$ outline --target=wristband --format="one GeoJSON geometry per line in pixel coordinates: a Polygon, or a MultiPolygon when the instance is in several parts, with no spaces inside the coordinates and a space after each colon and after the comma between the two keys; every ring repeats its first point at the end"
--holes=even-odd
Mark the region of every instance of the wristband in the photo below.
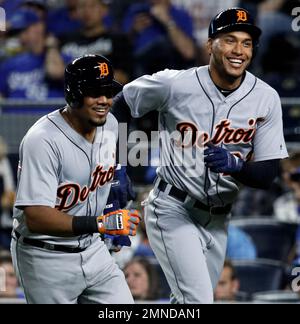
{"type": "Polygon", "coordinates": [[[73,216],[72,221],[72,228],[73,232],[76,236],[79,235],[86,234],[97,233],[98,231],[97,217],[83,216],[73,216]]]}

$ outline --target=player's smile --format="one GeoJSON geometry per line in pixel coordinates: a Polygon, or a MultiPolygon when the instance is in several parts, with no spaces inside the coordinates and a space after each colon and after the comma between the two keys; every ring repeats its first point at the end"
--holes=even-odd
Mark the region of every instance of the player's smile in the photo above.
{"type": "Polygon", "coordinates": [[[243,74],[249,63],[249,59],[236,58],[232,56],[225,56],[223,60],[224,68],[227,74],[228,74],[234,77],[238,77],[243,74]]]}
{"type": "Polygon", "coordinates": [[[91,118],[93,122],[97,123],[104,124],[106,120],[106,118],[112,104],[112,99],[105,96],[100,96],[102,97],[94,98],[90,97],[86,97],[84,101],[85,103],[88,107],[90,118],[91,118]]]}
{"type": "Polygon", "coordinates": [[[232,58],[231,57],[227,58],[227,59],[232,67],[235,68],[241,68],[243,63],[245,62],[245,60],[237,58],[232,58]]]}
{"type": "Polygon", "coordinates": [[[104,105],[106,106],[98,106],[91,109],[96,112],[97,116],[101,117],[105,117],[108,113],[110,106],[108,105],[104,105]]]}

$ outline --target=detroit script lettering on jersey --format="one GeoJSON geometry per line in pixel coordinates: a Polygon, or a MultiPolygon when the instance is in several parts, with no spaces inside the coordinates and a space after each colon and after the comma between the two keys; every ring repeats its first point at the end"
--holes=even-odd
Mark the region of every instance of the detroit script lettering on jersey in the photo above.
{"type": "Polygon", "coordinates": [[[261,120],[260,118],[256,119],[251,118],[248,121],[249,128],[235,128],[231,127],[231,121],[228,119],[221,120],[215,127],[215,133],[211,139],[210,136],[207,132],[203,132],[199,131],[197,126],[190,122],[181,122],[176,125],[176,130],[181,133],[181,141],[175,141],[178,146],[186,147],[195,145],[195,144],[202,148],[208,141],[212,141],[215,144],[223,143],[226,144],[235,143],[233,144],[246,143],[250,143],[254,136],[256,129],[256,124],[261,120]],[[192,134],[190,143],[186,142],[185,136],[187,132],[191,132],[192,134]]]}
{"type": "Polygon", "coordinates": [[[59,186],[57,192],[57,196],[60,200],[60,203],[56,205],[57,209],[62,211],[71,209],[74,206],[79,202],[83,202],[87,199],[89,194],[95,191],[97,187],[101,187],[112,180],[114,176],[114,167],[111,167],[107,170],[103,170],[103,166],[98,165],[95,170],[92,174],[92,182],[89,188],[87,185],[81,188],[78,184],[74,183],[70,183],[59,186]]]}

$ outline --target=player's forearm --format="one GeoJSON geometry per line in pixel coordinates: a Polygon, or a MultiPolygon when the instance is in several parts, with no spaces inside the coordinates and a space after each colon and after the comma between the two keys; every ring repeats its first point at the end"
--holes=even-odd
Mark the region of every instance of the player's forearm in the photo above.
{"type": "Polygon", "coordinates": [[[279,159],[270,160],[257,162],[245,162],[240,172],[231,174],[232,176],[243,184],[253,188],[264,189],[268,189],[271,185],[274,180],[278,175],[279,171],[279,159]]]}
{"type": "Polygon", "coordinates": [[[29,230],[34,233],[57,236],[62,237],[70,237],[74,236],[72,222],[73,217],[56,209],[50,207],[44,206],[29,206],[24,208],[24,210],[26,217],[26,223],[29,230]]]}
{"type": "Polygon", "coordinates": [[[24,210],[26,217],[26,224],[29,230],[33,233],[62,237],[71,237],[80,235],[97,233],[115,235],[135,235],[137,226],[140,221],[140,217],[136,210],[131,210],[119,209],[117,210],[98,217],[94,216],[72,216],[47,206],[29,206],[24,208],[24,210]]]}

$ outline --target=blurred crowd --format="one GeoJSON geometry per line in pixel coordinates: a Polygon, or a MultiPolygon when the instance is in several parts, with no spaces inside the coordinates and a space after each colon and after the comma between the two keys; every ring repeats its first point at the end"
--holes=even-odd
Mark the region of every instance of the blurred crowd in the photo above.
{"type": "Polygon", "coordinates": [[[1,32],[0,69],[2,77],[0,87],[1,96],[8,98],[22,98],[36,100],[63,97],[61,84],[63,76],[64,65],[70,60],[87,53],[98,53],[108,57],[116,69],[116,77],[121,83],[125,83],[143,74],[152,73],[165,68],[181,69],[207,63],[208,58],[204,48],[207,37],[207,30],[210,19],[220,10],[234,6],[242,6],[252,13],[263,32],[257,56],[251,68],[258,76],[265,80],[278,91],[281,96],[297,96],[299,92],[299,58],[300,43],[298,35],[292,28],[292,9],[300,5],[298,0],[228,0],[224,1],[184,0],[69,0],[62,1],[48,0],[1,0],[0,6],[5,9],[7,21],[6,32],[1,32]]]}
{"type": "MultiPolygon", "coordinates": [[[[115,79],[124,84],[144,74],[150,74],[166,68],[184,69],[197,65],[207,64],[208,58],[205,49],[209,21],[220,10],[234,6],[242,6],[250,11],[263,31],[259,48],[250,70],[277,90],[281,97],[300,97],[300,35],[292,30],[292,9],[300,6],[300,0],[209,0],[48,0],[0,0],[0,6],[6,10],[6,32],[0,32],[0,98],[27,100],[39,102],[52,98],[63,98],[63,78],[65,65],[76,57],[89,53],[101,54],[110,59],[115,68],[115,79]]],[[[280,292],[292,292],[292,269],[300,264],[300,150],[290,150],[290,157],[281,163],[281,174],[268,192],[246,188],[242,190],[233,210],[233,221],[229,226],[227,258],[215,295],[217,301],[251,300],[256,293],[261,291],[260,271],[273,280],[264,280],[265,290],[280,292]],[[252,233],[261,231],[270,239],[262,241],[252,233]],[[251,230],[245,224],[246,219],[253,219],[257,227],[251,230]],[[244,282],[255,275],[257,288],[244,282]],[[270,252],[271,248],[283,253],[276,256],[270,252]]],[[[151,300],[168,300],[170,292],[168,284],[149,244],[145,227],[142,223],[137,236],[133,238],[131,248],[126,247],[113,255],[124,272],[130,288],[136,301],[151,300]]],[[[12,222],[11,216],[15,194],[16,156],[10,156],[4,138],[0,137],[0,270],[5,269],[5,289],[1,289],[1,271],[0,276],[0,297],[24,298],[13,271],[9,252],[12,222]]],[[[142,203],[146,198],[155,177],[155,167],[136,168],[131,174],[139,196],[134,203],[143,216],[142,203]]],[[[157,129],[157,117],[155,112],[134,122],[136,127],[148,133],[157,129]]],[[[291,119],[287,112],[283,111],[285,128],[300,124],[300,106],[297,114],[291,119]]],[[[300,297],[296,294],[288,297],[297,301],[300,297]]]]}

